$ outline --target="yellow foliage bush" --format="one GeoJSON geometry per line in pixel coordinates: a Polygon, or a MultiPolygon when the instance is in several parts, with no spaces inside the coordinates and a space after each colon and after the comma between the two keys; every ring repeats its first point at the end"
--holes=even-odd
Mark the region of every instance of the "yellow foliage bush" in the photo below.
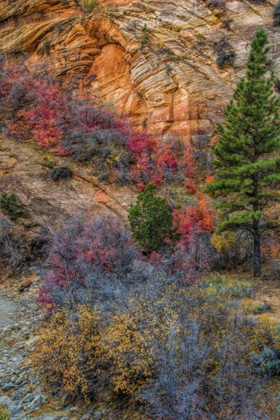
{"type": "Polygon", "coordinates": [[[273,319],[267,314],[263,314],[258,317],[255,328],[246,327],[245,330],[248,335],[250,344],[250,350],[258,354],[264,346],[268,347],[272,347],[276,350],[280,351],[280,330],[278,322],[274,319],[273,319]]]}
{"type": "Polygon", "coordinates": [[[224,232],[220,234],[213,234],[211,238],[211,240],[212,244],[219,253],[230,250],[230,249],[236,245],[237,241],[237,234],[234,232],[224,232]]]}
{"type": "Polygon", "coordinates": [[[93,11],[97,4],[97,1],[95,0],[82,0],[82,2],[85,13],[89,14],[90,13],[93,11]]]}
{"type": "MultiPolygon", "coordinates": [[[[226,388],[221,392],[228,392],[227,380],[231,380],[230,371],[234,365],[241,381],[246,381],[248,375],[247,366],[250,362],[252,353],[259,354],[265,346],[280,349],[280,334],[277,324],[263,314],[256,323],[247,322],[245,313],[232,297],[212,286],[206,287],[195,286],[181,289],[173,285],[167,285],[150,293],[131,295],[111,306],[109,311],[98,309],[92,305],[78,305],[74,308],[65,308],[57,310],[47,319],[41,329],[41,341],[36,350],[36,355],[42,369],[48,373],[51,383],[58,384],[65,390],[77,395],[82,395],[86,401],[91,398],[93,382],[102,388],[105,377],[107,386],[117,395],[125,395],[135,401],[142,401],[148,391],[168,368],[169,358],[173,357],[171,366],[175,365],[177,370],[182,368],[181,375],[185,375],[185,368],[181,361],[186,355],[186,351],[192,351],[187,358],[187,364],[193,358],[199,360],[188,367],[188,380],[200,372],[204,375],[203,381],[211,386],[220,375],[225,375],[227,363],[229,363],[229,375],[221,386],[226,388]]],[[[162,386],[155,385],[156,393],[162,386]]],[[[158,398],[164,398],[164,394],[159,393],[158,398]]]]}
{"type": "Polygon", "coordinates": [[[219,253],[219,262],[223,268],[228,268],[235,267],[240,264],[248,264],[252,256],[253,251],[251,241],[250,234],[242,231],[236,232],[230,231],[232,232],[224,232],[220,234],[213,234],[211,240],[213,246],[219,253]]]}
{"type": "Polygon", "coordinates": [[[106,336],[103,343],[104,356],[107,361],[114,360],[110,367],[112,375],[112,381],[115,391],[121,391],[128,394],[133,394],[141,389],[141,387],[152,375],[155,354],[154,350],[154,346],[150,339],[148,330],[139,331],[136,323],[140,321],[138,317],[142,315],[141,312],[137,314],[135,312],[132,314],[121,314],[114,316],[106,331],[106,336]]]}
{"type": "Polygon", "coordinates": [[[10,416],[8,410],[4,407],[0,406],[0,420],[9,420],[10,418],[10,416]]]}
{"type": "Polygon", "coordinates": [[[74,312],[64,309],[54,312],[44,324],[40,330],[41,340],[37,347],[38,360],[39,366],[48,372],[51,383],[57,383],[61,385],[65,391],[69,391],[74,394],[80,393],[87,397],[89,390],[89,384],[88,371],[96,371],[97,352],[100,352],[100,343],[101,337],[100,326],[100,317],[94,309],[86,305],[80,305],[74,312]]]}

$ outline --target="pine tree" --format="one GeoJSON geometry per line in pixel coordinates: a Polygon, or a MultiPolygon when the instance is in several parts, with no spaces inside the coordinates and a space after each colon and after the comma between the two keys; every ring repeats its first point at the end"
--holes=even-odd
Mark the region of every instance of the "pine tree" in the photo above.
{"type": "Polygon", "coordinates": [[[154,251],[160,251],[166,243],[166,239],[172,239],[174,236],[173,220],[172,215],[168,209],[168,205],[167,200],[160,197],[155,196],[156,190],[156,186],[152,183],[147,186],[143,192],[138,195],[136,205],[131,205],[128,218],[130,223],[133,238],[142,246],[148,254],[154,251]]]}
{"type": "Polygon", "coordinates": [[[280,100],[273,92],[274,77],[268,66],[268,38],[265,30],[259,30],[252,42],[247,67],[246,77],[241,79],[238,83],[232,99],[225,111],[225,125],[218,124],[216,131],[220,136],[217,146],[212,149],[215,156],[214,165],[218,168],[216,178],[212,183],[207,186],[206,191],[219,200],[217,207],[220,211],[222,222],[218,225],[217,232],[242,229],[249,231],[252,235],[254,254],[254,275],[259,276],[261,272],[261,236],[276,225],[271,221],[265,211],[273,203],[280,201],[280,196],[276,189],[280,179],[280,160],[276,153],[280,150],[280,117],[279,112],[280,100]]]}

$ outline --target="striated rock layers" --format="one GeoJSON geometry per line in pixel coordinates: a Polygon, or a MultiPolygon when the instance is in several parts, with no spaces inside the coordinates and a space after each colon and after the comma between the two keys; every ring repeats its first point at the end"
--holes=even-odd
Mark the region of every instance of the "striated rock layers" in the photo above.
{"type": "Polygon", "coordinates": [[[49,73],[74,83],[80,94],[110,105],[122,115],[126,115],[136,127],[147,127],[150,133],[165,136],[170,133],[182,135],[189,141],[212,133],[214,124],[221,116],[238,79],[243,75],[250,42],[256,30],[264,27],[269,34],[272,49],[271,64],[274,71],[280,74],[280,28],[273,26],[273,7],[276,1],[258,1],[187,0],[100,0],[97,6],[85,7],[82,0],[2,0],[0,4],[0,52],[13,56],[23,51],[30,53],[29,64],[44,63],[49,73]],[[228,65],[227,61],[218,66],[216,61],[218,56],[224,57],[231,51],[235,51],[234,65],[228,65]]]}

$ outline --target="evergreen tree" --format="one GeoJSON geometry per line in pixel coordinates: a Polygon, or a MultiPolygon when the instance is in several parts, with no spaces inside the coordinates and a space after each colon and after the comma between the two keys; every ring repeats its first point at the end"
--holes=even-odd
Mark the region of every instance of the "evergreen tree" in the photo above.
{"type": "Polygon", "coordinates": [[[15,194],[8,195],[7,193],[3,193],[0,198],[0,208],[3,214],[7,215],[13,220],[14,220],[21,215],[21,211],[18,208],[17,202],[17,198],[15,194]]]}
{"type": "Polygon", "coordinates": [[[219,200],[217,207],[220,211],[222,222],[218,225],[217,232],[242,229],[249,231],[252,235],[254,250],[254,275],[259,276],[261,272],[261,236],[276,225],[270,220],[264,210],[272,204],[280,201],[280,196],[276,189],[280,179],[280,160],[276,153],[280,148],[280,119],[279,112],[280,100],[273,92],[274,77],[268,66],[268,38],[265,30],[259,30],[252,42],[247,67],[246,77],[241,79],[238,83],[232,99],[225,111],[225,125],[218,124],[216,131],[220,136],[217,146],[213,148],[215,159],[214,164],[218,167],[216,179],[206,187],[206,191],[219,200]]]}
{"type": "Polygon", "coordinates": [[[158,251],[165,245],[168,238],[173,238],[174,234],[172,215],[168,209],[168,204],[166,199],[155,196],[156,188],[155,184],[149,184],[142,193],[138,194],[136,205],[131,205],[128,218],[130,223],[133,238],[142,246],[148,254],[154,251],[158,251]]]}

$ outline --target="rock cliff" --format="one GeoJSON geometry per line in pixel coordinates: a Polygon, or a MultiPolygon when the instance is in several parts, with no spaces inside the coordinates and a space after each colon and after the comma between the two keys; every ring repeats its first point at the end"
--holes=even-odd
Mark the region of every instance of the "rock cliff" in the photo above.
{"type": "Polygon", "coordinates": [[[80,95],[87,96],[113,107],[122,115],[127,115],[135,127],[146,127],[151,133],[164,136],[170,133],[184,135],[188,142],[191,138],[198,139],[211,133],[215,122],[220,118],[238,79],[243,75],[250,42],[256,30],[265,28],[270,38],[272,52],[271,56],[272,68],[276,73],[280,73],[280,28],[273,26],[273,7],[276,1],[205,0],[100,0],[98,4],[85,7],[82,0],[3,0],[0,5],[0,52],[14,56],[23,51],[29,53],[28,64],[33,67],[38,63],[44,63],[50,74],[74,83],[80,95]]]}
{"type": "Polygon", "coordinates": [[[46,228],[52,232],[56,231],[65,221],[74,216],[84,214],[98,216],[105,214],[125,220],[129,207],[129,203],[135,199],[135,193],[125,186],[121,187],[113,184],[100,185],[97,180],[92,174],[91,168],[86,165],[81,166],[64,158],[55,156],[26,144],[19,143],[0,137],[0,192],[16,193],[21,210],[27,215],[24,224],[31,225],[36,222],[34,226],[40,226],[46,228]],[[50,175],[52,167],[71,166],[72,177],[68,180],[54,182],[50,175]]]}

